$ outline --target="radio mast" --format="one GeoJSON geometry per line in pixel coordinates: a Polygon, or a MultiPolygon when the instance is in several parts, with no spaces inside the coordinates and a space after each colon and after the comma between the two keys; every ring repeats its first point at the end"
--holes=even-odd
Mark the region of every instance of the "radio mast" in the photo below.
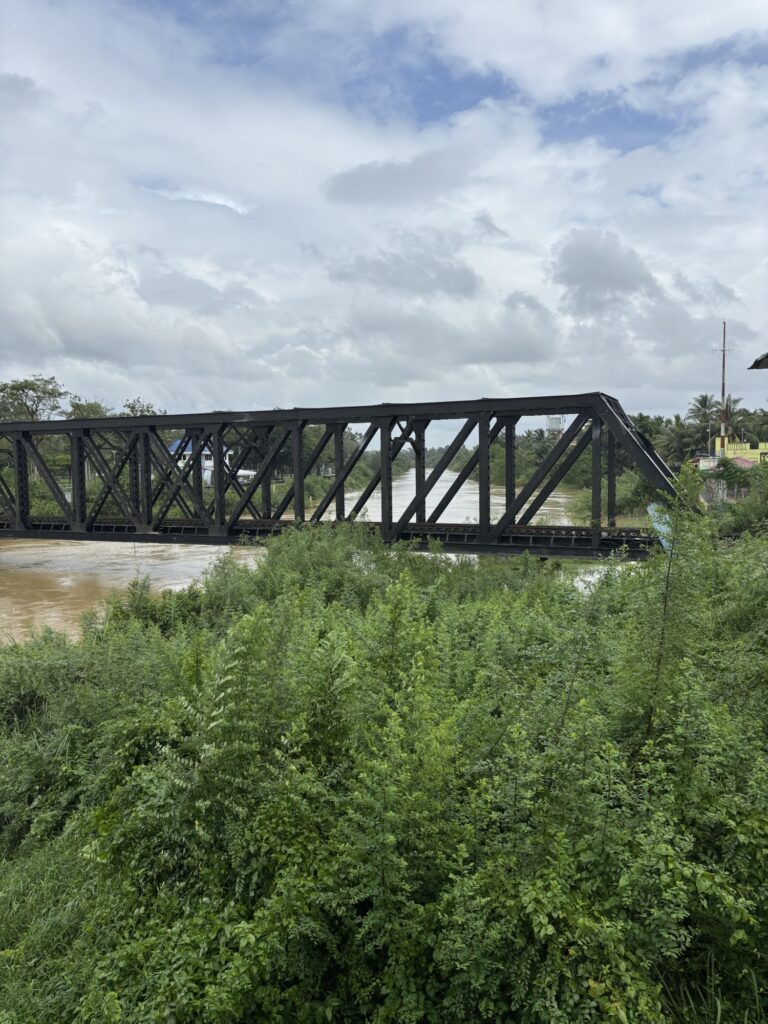
{"type": "Polygon", "coordinates": [[[726,458],[726,355],[726,322],[724,319],[723,323],[722,350],[721,398],[720,423],[720,458],[726,458]]]}

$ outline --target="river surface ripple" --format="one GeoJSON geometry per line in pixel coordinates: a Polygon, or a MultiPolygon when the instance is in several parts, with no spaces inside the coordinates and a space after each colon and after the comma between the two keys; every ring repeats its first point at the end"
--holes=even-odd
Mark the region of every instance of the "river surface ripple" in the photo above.
{"type": "MultiPolygon", "coordinates": [[[[0,642],[25,639],[35,629],[46,625],[78,636],[80,616],[116,590],[124,590],[134,578],[149,575],[153,590],[181,589],[200,577],[224,551],[220,546],[121,542],[0,539],[0,642]]],[[[442,521],[460,523],[477,520],[478,484],[470,479],[464,485],[443,516],[442,521]]],[[[545,504],[536,521],[554,525],[567,522],[571,495],[555,493],[545,504]]],[[[415,471],[411,470],[393,481],[393,514],[395,518],[402,514],[414,495],[415,471]]],[[[255,565],[264,554],[265,548],[234,545],[231,549],[235,559],[255,565]]],[[[456,475],[447,471],[427,499],[427,512],[432,511],[456,475]]],[[[491,488],[491,518],[497,518],[506,507],[502,488],[491,488]]],[[[379,519],[379,494],[376,490],[365,508],[370,521],[379,519]]],[[[348,509],[354,500],[354,495],[348,495],[348,509]]]]}

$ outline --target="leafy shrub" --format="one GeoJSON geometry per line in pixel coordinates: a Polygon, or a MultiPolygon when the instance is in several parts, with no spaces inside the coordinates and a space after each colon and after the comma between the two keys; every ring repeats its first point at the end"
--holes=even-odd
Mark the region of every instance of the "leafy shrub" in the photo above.
{"type": "Polygon", "coordinates": [[[455,559],[384,546],[364,525],[297,530],[276,540],[256,571],[222,558],[197,590],[155,598],[140,584],[90,623],[79,644],[46,632],[26,644],[0,649],[0,908],[0,1022],[434,1022],[505,1021],[527,1024],[607,1022],[760,1021],[768,982],[768,767],[768,659],[764,610],[768,596],[768,540],[750,539],[719,550],[706,518],[676,515],[674,553],[638,566],[610,565],[584,593],[556,566],[523,559],[455,559]]]}

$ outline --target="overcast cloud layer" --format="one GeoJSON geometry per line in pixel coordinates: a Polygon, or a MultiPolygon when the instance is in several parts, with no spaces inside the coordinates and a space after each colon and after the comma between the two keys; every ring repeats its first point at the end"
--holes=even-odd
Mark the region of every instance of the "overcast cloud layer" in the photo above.
{"type": "Polygon", "coordinates": [[[171,410],[410,400],[602,390],[617,395],[629,410],[683,410],[694,393],[718,391],[721,320],[730,322],[731,390],[752,406],[768,403],[768,374],[746,373],[745,366],[768,347],[768,173],[768,5],[762,0],[521,1],[371,0],[111,2],[107,0],[5,0],[0,28],[0,228],[0,378],[54,373],[70,390],[117,405],[137,394],[171,410]]]}

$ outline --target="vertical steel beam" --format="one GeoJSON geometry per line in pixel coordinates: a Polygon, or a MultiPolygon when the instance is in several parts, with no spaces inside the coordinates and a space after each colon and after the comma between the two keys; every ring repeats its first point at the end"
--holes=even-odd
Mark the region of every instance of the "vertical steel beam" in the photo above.
{"type": "Polygon", "coordinates": [[[479,538],[481,543],[487,541],[490,531],[490,413],[481,413],[478,419],[479,440],[478,445],[479,487],[479,507],[478,511],[479,525],[479,538]]]}
{"type": "MultiPolygon", "coordinates": [[[[337,423],[334,428],[334,476],[337,481],[342,475],[344,465],[344,433],[345,427],[343,423],[337,423]]],[[[345,518],[345,490],[343,481],[336,494],[335,503],[335,517],[338,522],[345,518]]]]}
{"type": "Polygon", "coordinates": [[[141,524],[146,530],[151,532],[153,517],[152,465],[150,427],[141,427],[138,431],[136,447],[138,455],[137,461],[139,505],[138,510],[141,524]]]}
{"type": "MultiPolygon", "coordinates": [[[[428,523],[436,523],[448,507],[476,467],[479,456],[479,448],[476,446],[473,452],[466,460],[443,495],[429,514],[428,523]]],[[[468,417],[457,436],[440,459],[437,466],[430,475],[429,481],[435,476],[439,477],[443,471],[449,467],[476,425],[476,418],[468,417]]],[[[501,426],[497,418],[490,432],[490,439],[491,443],[496,439],[501,430],[501,426]]]]}
{"type": "Polygon", "coordinates": [[[137,441],[133,447],[129,459],[129,496],[132,508],[133,516],[137,523],[141,521],[141,491],[140,458],[139,451],[141,442],[137,441]]]}
{"type": "MultiPolygon", "coordinates": [[[[507,417],[504,422],[505,440],[505,495],[506,507],[509,508],[514,502],[516,491],[516,418],[507,417]]],[[[513,516],[512,525],[516,521],[513,516]]]]}
{"type": "Polygon", "coordinates": [[[73,528],[77,533],[86,532],[87,510],[85,469],[86,461],[85,454],[84,429],[76,429],[70,433],[71,490],[71,504],[73,512],[73,528]]]}
{"type": "MultiPolygon", "coordinates": [[[[416,494],[423,493],[426,479],[426,446],[425,442],[426,424],[425,420],[416,420],[414,427],[415,479],[415,488],[416,494]]],[[[415,515],[416,524],[426,524],[426,500],[424,496],[416,506],[415,515]]]]}
{"type": "Polygon", "coordinates": [[[392,520],[393,516],[392,503],[392,442],[391,438],[392,420],[380,421],[380,463],[381,481],[380,485],[381,495],[381,532],[385,540],[390,539],[392,531],[392,520]]]}
{"type": "Polygon", "coordinates": [[[15,529],[24,530],[29,528],[29,473],[27,456],[21,433],[16,433],[12,435],[14,467],[15,499],[15,529]]]}
{"type": "MultiPolygon", "coordinates": [[[[347,479],[365,452],[379,430],[378,420],[374,420],[370,424],[362,438],[354,450],[345,461],[340,471],[338,470],[333,484],[322,498],[313,512],[311,518],[311,522],[319,522],[338,494],[343,488],[347,479]]],[[[353,516],[354,508],[347,516],[345,512],[345,519],[353,516]]]]}
{"type": "Polygon", "coordinates": [[[602,513],[602,503],[601,486],[602,476],[601,453],[601,418],[597,415],[593,415],[591,422],[591,435],[592,457],[591,473],[592,503],[591,515],[592,541],[594,547],[599,547],[600,540],[602,513]]]}
{"type": "Polygon", "coordinates": [[[305,518],[305,488],[304,465],[304,431],[305,421],[297,421],[293,428],[293,456],[294,522],[303,522],[305,518]]]}
{"type": "Polygon", "coordinates": [[[214,499],[213,522],[211,532],[218,536],[226,535],[227,531],[226,498],[226,489],[225,485],[227,470],[224,445],[224,432],[222,424],[218,424],[212,429],[211,440],[213,459],[212,483],[214,490],[214,499]]]}
{"type": "Polygon", "coordinates": [[[608,431],[607,444],[607,505],[608,527],[616,527],[616,445],[615,438],[612,432],[608,431]]]}
{"type": "MultiPolygon", "coordinates": [[[[203,497],[203,473],[204,451],[201,450],[197,458],[195,458],[191,473],[192,479],[191,483],[192,489],[197,499],[202,505],[203,497]]],[[[186,431],[190,437],[190,457],[192,457],[195,451],[195,447],[203,432],[202,429],[192,428],[186,431]]]]}
{"type": "MultiPolygon", "coordinates": [[[[271,466],[264,475],[261,485],[261,496],[262,514],[265,519],[270,519],[272,516],[272,489],[271,466]]],[[[259,462],[265,457],[267,452],[270,429],[258,431],[257,437],[258,439],[258,444],[259,462]]]]}

